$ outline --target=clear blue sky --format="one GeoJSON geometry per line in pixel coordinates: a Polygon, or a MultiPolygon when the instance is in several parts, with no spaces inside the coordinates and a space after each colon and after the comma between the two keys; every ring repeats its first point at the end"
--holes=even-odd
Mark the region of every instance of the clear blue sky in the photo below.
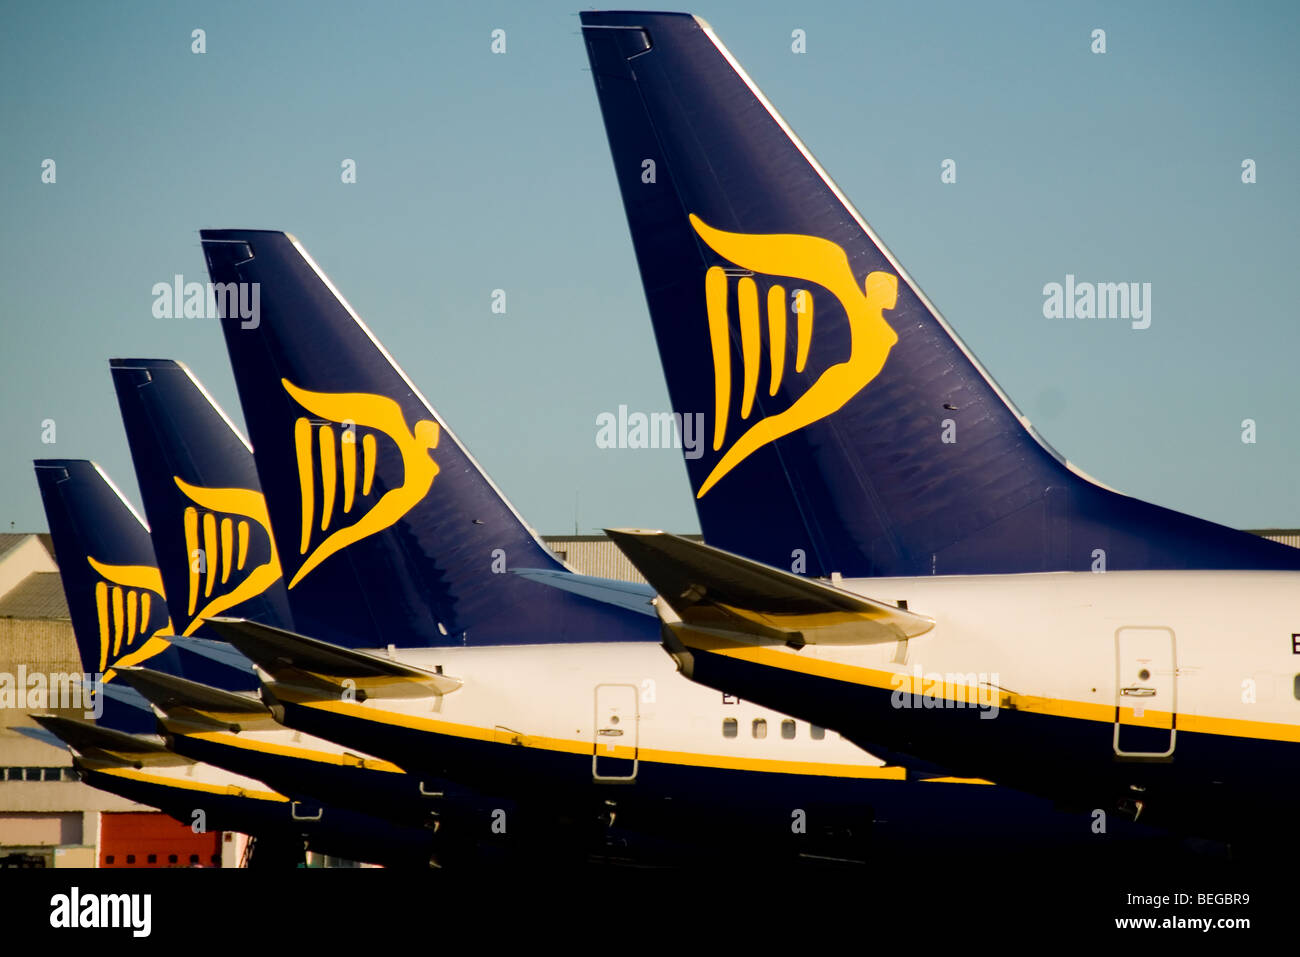
{"type": "MultiPolygon", "coordinates": [[[[32,457],[93,457],[138,501],[106,362],[111,355],[156,356],[185,360],[238,422],[242,420],[219,332],[211,320],[153,319],[151,286],[176,274],[206,281],[196,230],[205,227],[283,228],[296,234],[525,516],[540,532],[559,533],[584,532],[609,524],[698,529],[678,452],[596,448],[597,413],[669,407],[572,3],[54,3],[10,6],[0,43],[0,529],[44,530],[32,457]],[[340,184],[342,159],[358,161],[358,184],[340,184]],[[489,295],[507,289],[508,315],[491,315],[489,295]],[[489,52],[492,29],[507,30],[507,54],[489,52]],[[190,53],[192,29],[206,29],[207,54],[190,53]],[[57,160],[57,184],[41,184],[41,161],[57,160]],[[57,421],[57,444],[41,444],[41,420],[57,421]]],[[[993,375],[1056,448],[1103,482],[1129,493],[1238,527],[1300,526],[1300,424],[1295,416],[1300,127],[1299,5],[1204,3],[714,3],[698,8],[993,375]],[[1082,280],[1151,282],[1152,326],[1044,319],[1042,286],[1072,273],[1082,280]],[[1240,421],[1258,420],[1258,443],[1241,443],[1240,421]],[[1240,183],[1242,159],[1258,162],[1258,184],[1240,183]],[[1092,29],[1106,29],[1108,53],[1089,52],[1092,29]],[[957,184],[940,184],[943,159],[957,160],[957,184]],[[807,54],[789,51],[794,28],[807,31],[807,54]]]]}

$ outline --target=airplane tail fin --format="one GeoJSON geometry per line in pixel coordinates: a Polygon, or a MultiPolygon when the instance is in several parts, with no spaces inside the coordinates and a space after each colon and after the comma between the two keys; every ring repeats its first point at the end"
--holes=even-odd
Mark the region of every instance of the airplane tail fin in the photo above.
{"type": "Polygon", "coordinates": [[[36,460],[35,469],[83,666],[87,672],[107,673],[114,666],[147,660],[169,648],[167,637],[173,633],[162,582],[146,526],[104,472],[90,460],[36,460]]]}
{"type": "Polygon", "coordinates": [[[705,22],[685,14],[582,12],[583,33],[674,411],[703,423],[699,454],[686,460],[706,541],[765,563],[821,576],[972,574],[1105,568],[1300,568],[1300,552],[1115,493],[1085,477],[1046,444],[988,375],[705,22]]]}
{"type": "Polygon", "coordinates": [[[182,656],[168,640],[174,634],[162,578],[154,556],[147,526],[104,472],[92,461],[67,459],[35,460],[35,470],[84,671],[103,674],[106,682],[116,677],[113,669],[149,661],[152,666],[225,687],[238,678],[237,672],[194,656],[182,656]]]}
{"type": "Polygon", "coordinates": [[[202,240],[261,482],[268,502],[296,631],[351,647],[381,647],[398,640],[411,645],[490,644],[620,638],[619,611],[509,573],[512,569],[564,569],[518,515],[295,238],[281,231],[203,230],[202,240]],[[547,627],[528,630],[527,621],[547,622],[547,627]]]}
{"type": "Polygon", "coordinates": [[[249,445],[184,363],[162,359],[113,359],[109,363],[172,618],[179,635],[203,635],[202,619],[223,613],[289,628],[292,624],[269,518],[249,445]]]}

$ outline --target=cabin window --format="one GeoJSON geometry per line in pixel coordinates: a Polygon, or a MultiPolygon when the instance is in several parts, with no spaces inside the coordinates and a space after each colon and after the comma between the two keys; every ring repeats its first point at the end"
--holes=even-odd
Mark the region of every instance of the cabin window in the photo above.
{"type": "Polygon", "coordinates": [[[790,719],[784,719],[781,725],[781,735],[783,739],[790,740],[795,738],[796,734],[796,725],[794,721],[790,719]]]}
{"type": "Polygon", "coordinates": [[[1294,679],[1293,690],[1294,697],[1298,700],[1300,700],[1300,674],[1297,674],[1294,679]]]}
{"type": "Polygon", "coordinates": [[[126,864],[135,864],[136,860],[134,854],[128,854],[126,858],[126,864]]]}
{"type": "Polygon", "coordinates": [[[191,854],[189,857],[189,862],[191,866],[196,866],[200,863],[199,854],[191,854]]]}
{"type": "Polygon", "coordinates": [[[810,737],[814,740],[823,740],[825,737],[825,728],[814,725],[810,725],[810,737]]]}
{"type": "Polygon", "coordinates": [[[106,865],[113,865],[115,862],[115,855],[106,855],[106,865]]]}
{"type": "Polygon", "coordinates": [[[167,862],[171,865],[176,865],[178,862],[178,855],[174,854],[170,854],[167,862]]]}
{"type": "Polygon", "coordinates": [[[767,723],[765,719],[761,718],[753,719],[752,726],[752,734],[753,738],[758,739],[766,738],[767,732],[767,723]]]}
{"type": "Polygon", "coordinates": [[[157,864],[157,854],[148,854],[147,857],[147,864],[157,864]]]}
{"type": "Polygon", "coordinates": [[[724,738],[734,738],[738,736],[738,723],[736,718],[724,718],[722,724],[722,733],[724,738]]]}

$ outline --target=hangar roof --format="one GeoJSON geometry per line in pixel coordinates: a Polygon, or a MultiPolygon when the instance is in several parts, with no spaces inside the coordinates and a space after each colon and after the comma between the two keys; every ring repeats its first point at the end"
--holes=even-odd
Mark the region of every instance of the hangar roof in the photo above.
{"type": "Polygon", "coordinates": [[[32,572],[0,599],[0,618],[39,619],[66,619],[70,617],[59,573],[55,572],[32,572]]]}

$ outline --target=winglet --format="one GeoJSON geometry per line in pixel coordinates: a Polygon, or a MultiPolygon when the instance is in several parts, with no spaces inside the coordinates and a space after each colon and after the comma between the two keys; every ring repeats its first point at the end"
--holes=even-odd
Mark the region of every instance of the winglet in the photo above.
{"type": "Polygon", "coordinates": [[[808,644],[868,644],[914,638],[934,628],[933,619],[814,580],[802,577],[664,532],[627,529],[606,529],[606,533],[658,592],[661,600],[689,628],[757,639],[771,639],[797,646],[808,644]]]}

